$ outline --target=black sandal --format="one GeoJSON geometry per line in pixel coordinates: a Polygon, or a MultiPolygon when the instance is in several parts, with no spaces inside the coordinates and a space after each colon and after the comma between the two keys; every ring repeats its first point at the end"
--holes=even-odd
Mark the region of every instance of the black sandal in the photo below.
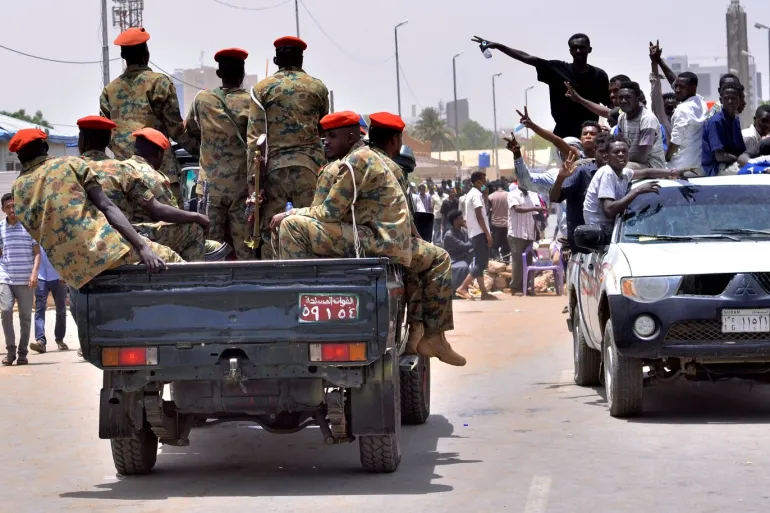
{"type": "Polygon", "coordinates": [[[10,366],[14,363],[15,359],[15,357],[11,357],[7,356],[1,362],[3,366],[10,366]]]}

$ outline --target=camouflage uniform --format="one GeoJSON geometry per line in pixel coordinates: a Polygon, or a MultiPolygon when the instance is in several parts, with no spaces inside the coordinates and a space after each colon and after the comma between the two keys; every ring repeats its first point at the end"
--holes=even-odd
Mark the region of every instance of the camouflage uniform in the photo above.
{"type": "Polygon", "coordinates": [[[209,193],[208,214],[210,219],[209,238],[221,242],[225,242],[225,228],[228,224],[238,260],[249,260],[254,258],[254,251],[244,243],[252,233],[244,215],[248,190],[246,179],[247,169],[247,150],[246,143],[250,101],[249,93],[242,89],[224,89],[218,88],[213,91],[202,91],[196,96],[186,120],[191,147],[200,153],[200,171],[197,192],[202,195],[202,182],[207,180],[209,193]],[[220,94],[224,97],[229,114],[223,106],[220,94]]]}
{"type": "Polygon", "coordinates": [[[195,223],[176,224],[161,222],[155,222],[142,205],[154,198],[165,204],[177,208],[165,177],[151,167],[143,158],[136,156],[124,162],[111,159],[102,151],[89,151],[82,155],[83,159],[97,175],[105,193],[133,224],[138,233],[152,241],[170,248],[181,256],[186,261],[204,261],[204,235],[202,227],[195,223]]]}
{"type": "MultiPolygon", "coordinates": [[[[45,251],[52,265],[68,285],[79,288],[104,271],[124,264],[141,262],[138,253],[109,223],[104,215],[88,198],[87,191],[100,185],[97,174],[80,158],[72,157],[56,158],[43,155],[25,164],[19,177],[14,181],[13,188],[16,214],[24,227],[45,251]]],[[[146,241],[155,253],[168,262],[182,262],[180,256],[167,247],[146,241]]]]}
{"type": "Polygon", "coordinates": [[[314,258],[318,256],[341,257],[355,257],[354,238],[351,206],[355,199],[355,214],[361,248],[363,255],[389,257],[393,263],[409,266],[411,258],[409,213],[405,197],[395,177],[385,162],[389,159],[378,150],[365,146],[355,151],[331,167],[337,165],[339,170],[325,200],[317,206],[295,209],[294,214],[283,219],[279,234],[280,255],[282,259],[314,258]],[[351,164],[354,174],[353,178],[345,163],[351,164]]]}
{"type": "MultiPolygon", "coordinates": [[[[130,133],[145,127],[155,128],[182,146],[187,146],[187,136],[181,115],[175,86],[168,76],[153,72],[148,66],[128,65],[121,76],[115,79],[103,89],[100,99],[100,113],[115,122],[118,126],[113,132],[110,148],[118,160],[125,160],[135,154],[135,141],[130,133]]],[[[179,182],[180,167],[173,153],[170,149],[166,151],[161,171],[168,179],[178,207],[183,207],[179,182]]]]}
{"type": "Polygon", "coordinates": [[[258,172],[254,157],[258,136],[267,132],[268,157],[266,182],[258,187],[265,190],[265,200],[261,207],[259,216],[263,259],[273,258],[269,226],[273,216],[284,211],[288,201],[296,208],[308,207],[312,202],[317,180],[317,171],[325,161],[318,128],[320,119],[329,112],[328,90],[321,81],[310,76],[298,68],[285,68],[255,85],[252,92],[259,104],[251,100],[248,128],[249,162],[249,183],[254,183],[254,174],[258,172]]]}

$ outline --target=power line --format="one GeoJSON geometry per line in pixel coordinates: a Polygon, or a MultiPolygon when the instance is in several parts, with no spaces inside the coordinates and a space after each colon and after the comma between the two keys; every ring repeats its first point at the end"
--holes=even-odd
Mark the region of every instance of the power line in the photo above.
{"type": "Polygon", "coordinates": [[[155,67],[159,70],[164,73],[168,76],[173,80],[176,80],[182,83],[199,90],[204,90],[204,88],[202,88],[196,85],[185,82],[185,81],[175,77],[170,73],[162,68],[152,61],[148,61],[155,67]]]}
{"type": "Polygon", "coordinates": [[[378,60],[363,60],[349,53],[328,34],[312,14],[302,0],[299,1],[305,10],[310,18],[326,38],[342,53],[349,58],[361,64],[372,65],[378,65],[389,61],[394,58],[395,54],[384,59],[378,60]]]}
{"type": "Polygon", "coordinates": [[[231,8],[240,10],[253,11],[262,11],[271,9],[279,7],[289,3],[294,0],[285,0],[277,4],[261,7],[246,7],[230,4],[221,0],[211,0],[214,2],[221,5],[231,8]]]}
{"type": "Polygon", "coordinates": [[[400,63],[399,64],[399,70],[400,68],[402,78],[403,78],[406,85],[413,98],[421,110],[424,109],[423,105],[421,103],[414,92],[407,78],[404,70],[400,63]]]}
{"type": "MultiPolygon", "coordinates": [[[[102,64],[102,60],[92,61],[71,61],[55,59],[33,55],[1,45],[0,44],[0,48],[4,49],[11,52],[31,58],[44,61],[57,63],[64,64],[83,65],[94,64],[102,64]]],[[[122,60],[119,58],[112,58],[109,62],[122,60]]]]}

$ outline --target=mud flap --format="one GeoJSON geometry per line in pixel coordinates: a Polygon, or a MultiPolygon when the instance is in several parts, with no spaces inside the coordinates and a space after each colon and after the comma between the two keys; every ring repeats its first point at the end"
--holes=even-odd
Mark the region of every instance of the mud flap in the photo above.
{"type": "Polygon", "coordinates": [[[400,410],[398,383],[399,376],[398,366],[394,360],[392,348],[380,360],[374,363],[367,373],[366,383],[359,388],[351,389],[351,429],[353,435],[387,435],[395,433],[399,421],[396,410],[400,410]]]}
{"type": "Polygon", "coordinates": [[[111,387],[111,380],[108,372],[104,372],[104,388],[100,390],[99,439],[133,438],[144,425],[144,414],[143,393],[139,392],[128,393],[121,390],[116,390],[111,387]]]}

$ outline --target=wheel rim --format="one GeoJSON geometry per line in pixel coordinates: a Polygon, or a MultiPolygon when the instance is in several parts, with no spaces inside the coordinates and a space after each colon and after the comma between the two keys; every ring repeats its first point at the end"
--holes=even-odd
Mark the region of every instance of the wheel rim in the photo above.
{"type": "Polygon", "coordinates": [[[606,354],[605,359],[605,388],[607,396],[608,404],[612,404],[612,382],[611,369],[613,365],[614,361],[614,357],[611,346],[608,344],[605,351],[606,354]]]}

